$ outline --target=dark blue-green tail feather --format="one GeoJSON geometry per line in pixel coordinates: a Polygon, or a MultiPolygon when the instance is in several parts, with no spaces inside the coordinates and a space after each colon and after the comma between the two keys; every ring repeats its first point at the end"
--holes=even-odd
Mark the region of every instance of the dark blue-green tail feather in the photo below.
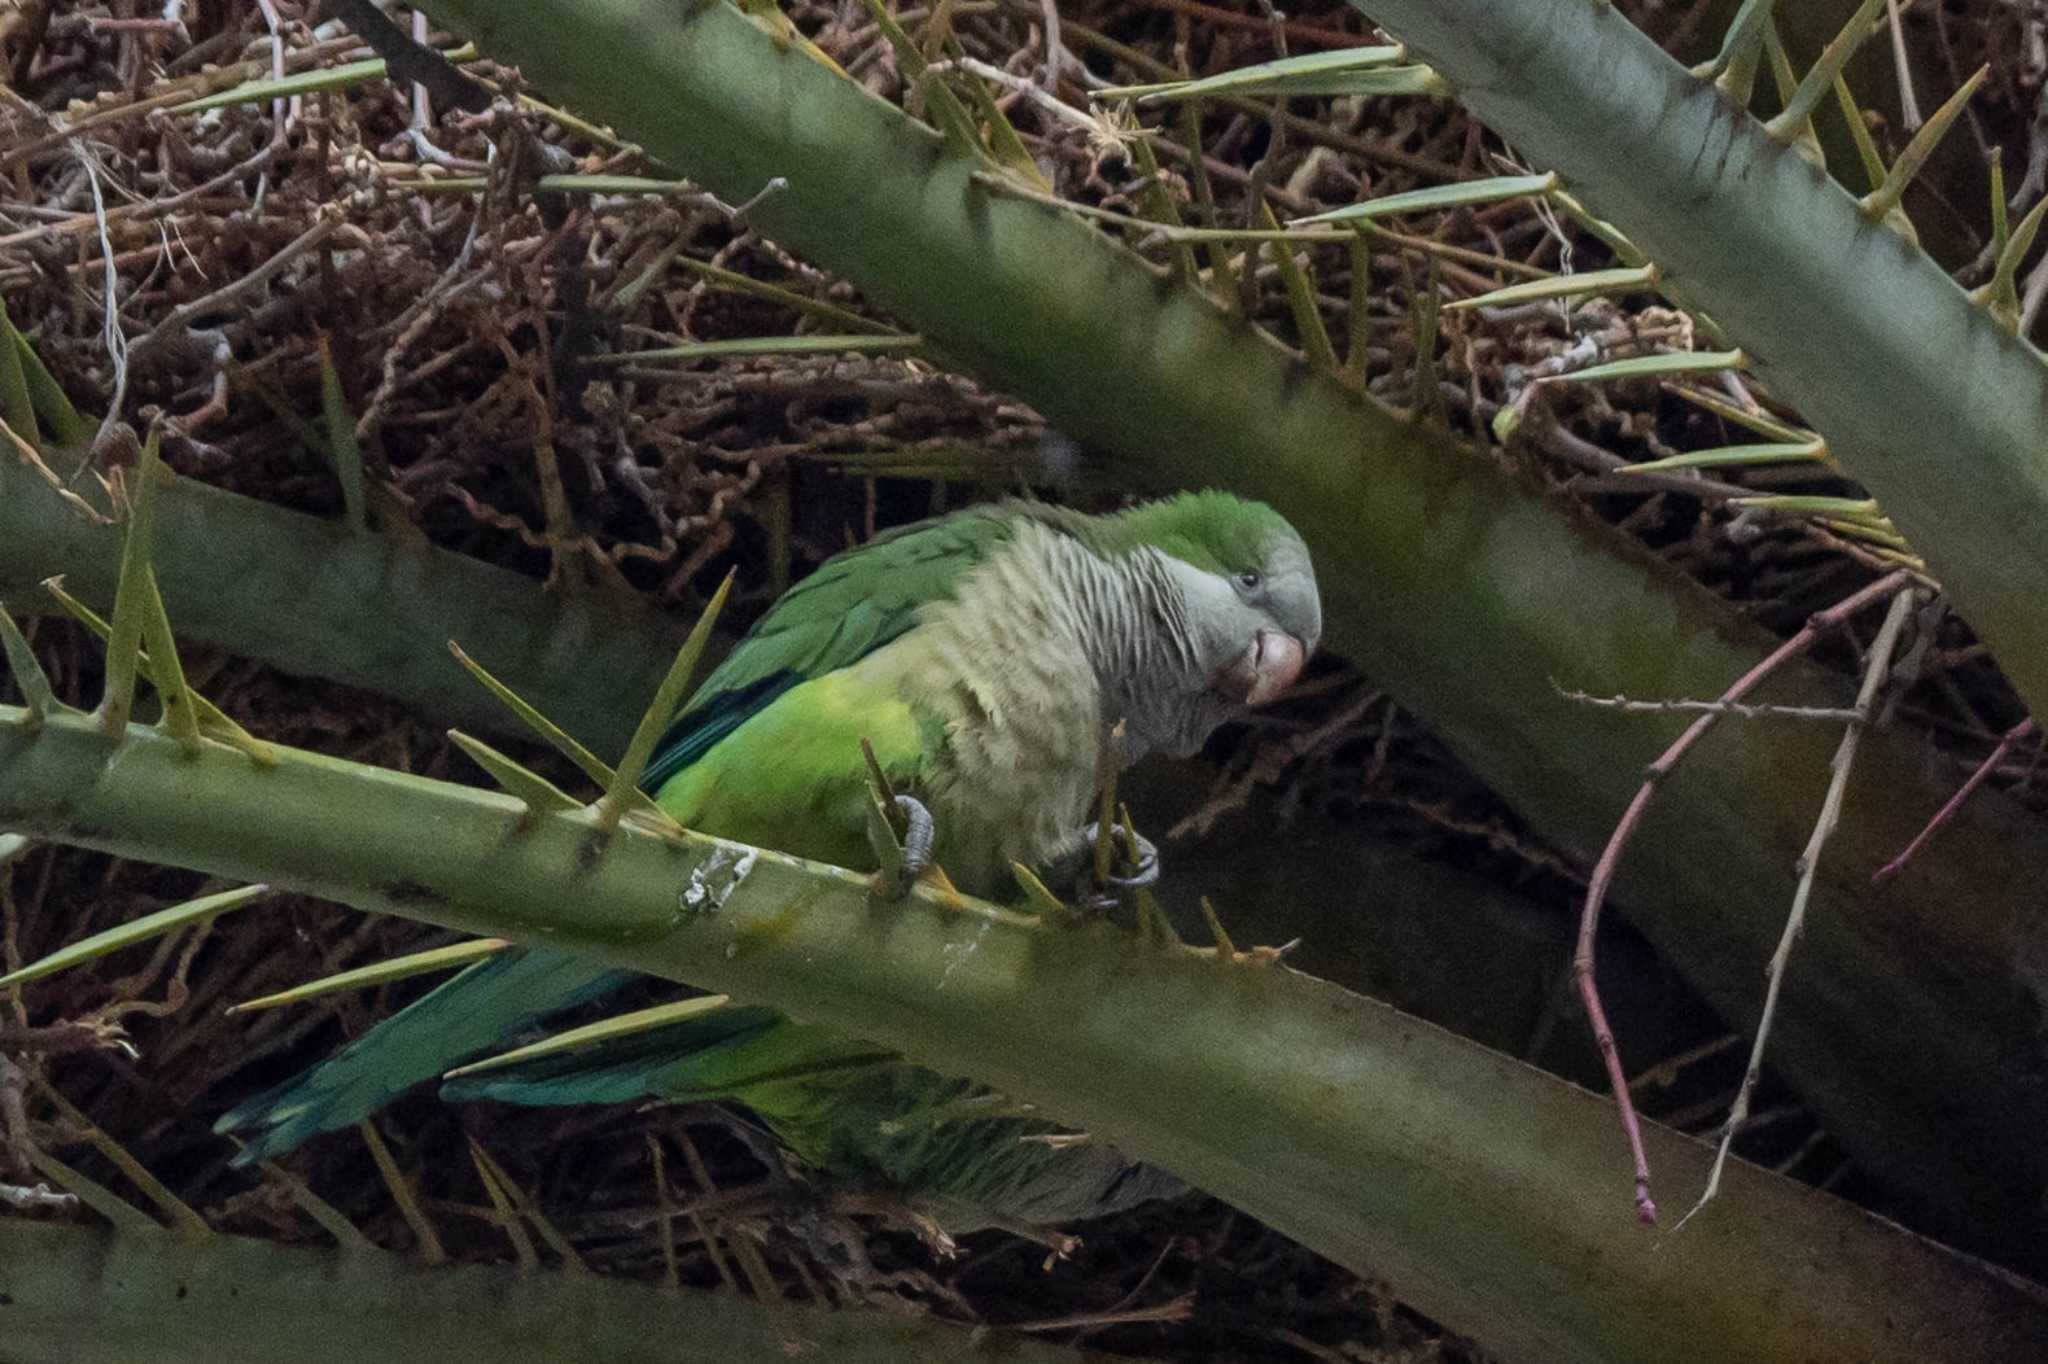
{"type": "Polygon", "coordinates": [[[354,1125],[408,1089],[469,1060],[507,1048],[519,1034],[557,1013],[614,992],[632,978],[631,974],[556,950],[510,950],[469,968],[296,1077],[237,1106],[217,1120],[215,1131],[241,1136],[247,1144],[234,1163],[243,1164],[285,1153],[316,1134],[354,1125]]]}
{"type": "Polygon", "coordinates": [[[829,1029],[797,1023],[767,1007],[731,1008],[638,1035],[446,1082],[441,1095],[451,1102],[485,1099],[528,1105],[731,1100],[753,1112],[788,1153],[839,1178],[917,1196],[948,1229],[961,1233],[989,1225],[1051,1225],[1099,1215],[1180,1192],[1184,1186],[1163,1171],[1134,1163],[1106,1144],[1045,1142],[1055,1125],[1007,1103],[972,1082],[950,1079],[829,1029]]]}

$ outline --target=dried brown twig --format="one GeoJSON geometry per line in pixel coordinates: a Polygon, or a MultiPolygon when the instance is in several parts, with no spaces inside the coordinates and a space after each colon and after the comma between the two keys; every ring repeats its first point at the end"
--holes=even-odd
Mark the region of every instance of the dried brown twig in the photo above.
{"type": "Polygon", "coordinates": [[[1974,792],[2003,762],[2012,748],[2036,732],[2037,726],[2034,718],[2028,717],[2007,730],[1987,757],[1927,824],[1897,856],[1873,873],[1872,884],[1877,885],[1897,875],[1939,828],[1949,821],[1974,792]]]}
{"type": "Polygon", "coordinates": [[[1852,716],[1831,763],[1831,779],[1811,835],[1798,860],[1799,879],[1787,920],[1768,970],[1766,995],[1748,1065],[1736,1098],[1727,1117],[1706,1186],[1695,1206],[1677,1223],[1680,1229],[1715,1198],[1734,1138],[1743,1130],[1758,1079],[1791,951],[1802,930],[1819,859],[1837,824],[1858,743],[1871,717],[1876,699],[1888,676],[1896,646],[1919,595],[1909,588],[1895,596],[1866,661],[1864,675],[1852,716]]]}
{"type": "MultiPolygon", "coordinates": [[[[1646,769],[1644,781],[1616,826],[1594,870],[1584,902],[1572,972],[1610,1080],[1634,1166],[1634,1199],[1640,1221],[1654,1224],[1657,1210],[1649,1192],[1650,1176],[1639,1124],[1615,1040],[1600,999],[1595,974],[1595,943],[1600,913],[1626,845],[1640,824],[1659,785],[1726,712],[1716,709],[1700,716],[1646,769]]],[[[1889,574],[1809,619],[1804,628],[1728,688],[1719,699],[1724,705],[1737,701],[1828,632],[1840,627],[1866,607],[1905,591],[1913,576],[1904,569],[1889,574]]]]}

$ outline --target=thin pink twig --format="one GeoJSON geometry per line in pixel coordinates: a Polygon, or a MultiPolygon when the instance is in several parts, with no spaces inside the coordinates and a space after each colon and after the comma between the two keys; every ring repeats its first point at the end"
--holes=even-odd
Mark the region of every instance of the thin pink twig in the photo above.
{"type": "MultiPolygon", "coordinates": [[[[1626,845],[1641,822],[1658,785],[1722,717],[1724,710],[1701,715],[1646,769],[1644,780],[1612,833],[1589,881],[1573,962],[1574,979],[1608,1074],[1634,1166],[1634,1200],[1639,1220],[1654,1225],[1658,1212],[1649,1192],[1650,1176],[1639,1124],[1613,1035],[1600,999],[1595,976],[1595,941],[1600,913],[1626,845]]],[[[1912,578],[1908,570],[1898,570],[1876,581],[1827,610],[1814,614],[1800,631],[1731,685],[1719,699],[1725,703],[1739,701],[1790,659],[1806,651],[1823,634],[1838,627],[1865,608],[1902,590],[1912,578]]]]}
{"type": "Polygon", "coordinates": [[[1898,874],[1935,832],[1953,817],[1970,796],[2004,760],[2013,746],[2036,732],[2036,721],[2030,716],[2007,730],[1991,753],[1911,841],[1904,850],[1872,875],[1872,885],[1878,885],[1898,874]]]}

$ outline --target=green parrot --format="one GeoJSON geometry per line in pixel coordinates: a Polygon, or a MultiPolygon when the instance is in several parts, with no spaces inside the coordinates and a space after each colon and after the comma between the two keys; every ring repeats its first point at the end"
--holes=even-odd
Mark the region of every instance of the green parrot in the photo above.
{"type": "MultiPolygon", "coordinates": [[[[1271,508],[1220,492],[1196,492],[1097,517],[1024,500],[977,507],[886,533],[833,558],[783,596],[691,697],[665,736],[643,780],[659,804],[689,828],[845,866],[868,865],[866,739],[912,817],[914,836],[961,891],[996,900],[1015,895],[1013,862],[1057,875],[1084,862],[1094,834],[1086,821],[1105,759],[1125,765],[1153,752],[1192,754],[1223,720],[1270,699],[1294,681],[1321,635],[1320,603],[1308,553],[1298,534],[1271,508]]],[[[1173,1179],[1100,1144],[1025,1140],[1055,1130],[1045,1120],[1005,1114],[974,1084],[937,1075],[880,1048],[759,1006],[735,1006],[597,1046],[443,1082],[443,1098],[535,1104],[726,1100],[747,1108],[799,1162],[833,1177],[906,1194],[956,1232],[984,1225],[1051,1226],[1177,1191],[1173,1179]]],[[[316,1134],[354,1124],[403,1091],[465,1062],[518,1045],[551,1016],[618,991],[633,975],[550,949],[511,950],[471,967],[299,1076],[232,1109],[215,1129],[244,1135],[243,1161],[272,1157],[316,1134]]],[[[1157,867],[1148,844],[1137,877],[1157,867]]]]}

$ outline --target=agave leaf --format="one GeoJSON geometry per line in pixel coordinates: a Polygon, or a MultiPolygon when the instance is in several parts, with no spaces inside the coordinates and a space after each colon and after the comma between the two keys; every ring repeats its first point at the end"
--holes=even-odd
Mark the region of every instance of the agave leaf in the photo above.
{"type": "Polygon", "coordinates": [[[1782,142],[1789,142],[1803,130],[1822,97],[1829,91],[1849,59],[1874,30],[1878,10],[1885,4],[1885,0],[1865,0],[1855,14],[1823,51],[1779,113],[1765,124],[1767,131],[1782,142]]]}
{"type": "Polygon", "coordinates": [[[1450,301],[1443,305],[1446,310],[1455,311],[1514,305],[1546,299],[1632,292],[1656,287],[1661,276],[1656,266],[1651,264],[1638,267],[1617,268],[1560,275],[1504,287],[1478,296],[1450,301]]]}
{"type": "Polygon", "coordinates": [[[917,350],[924,344],[921,336],[897,334],[866,334],[858,335],[821,335],[738,338],[635,351],[605,353],[588,357],[591,364],[617,364],[665,361],[696,361],[737,356],[756,356],[834,353],[886,353],[917,350]]]}
{"type": "MultiPolygon", "coordinates": [[[[373,58],[282,76],[254,80],[174,106],[169,112],[185,114],[204,112],[211,109],[349,88],[387,77],[387,63],[381,58],[373,58]]],[[[458,63],[475,60],[476,50],[473,45],[467,44],[441,53],[446,60],[458,63]]]]}
{"type": "Polygon", "coordinates": [[[1625,466],[1615,472],[1626,473],[1667,472],[1694,468],[1735,467],[1794,462],[1820,462],[1826,459],[1825,442],[1816,440],[1796,443],[1764,443],[1717,447],[1625,466]]]}
{"type": "Polygon", "coordinates": [[[536,1204],[479,1142],[472,1138],[470,1142],[472,1158],[486,1177],[487,1188],[494,1184],[514,1211],[528,1220],[562,1260],[566,1271],[572,1274],[586,1274],[589,1270],[570,1242],[553,1226],[536,1204]]]}
{"type": "Polygon", "coordinates": [[[1917,131],[1888,172],[1879,188],[1861,201],[1862,210],[1873,219],[1883,219],[1898,207],[1906,189],[1917,175],[1928,157],[1967,107],[1969,101],[1990,73],[1990,65],[1979,67],[1917,131]]]}
{"type": "Polygon", "coordinates": [[[472,1137],[468,1146],[474,1167],[497,1216],[497,1221],[511,1241],[522,1272],[531,1273],[539,1269],[540,1261],[531,1239],[523,1225],[509,1193],[499,1182],[496,1165],[472,1137]]]}
{"type": "MultiPolygon", "coordinates": [[[[457,660],[489,691],[539,736],[575,763],[600,786],[610,789],[613,784],[614,770],[486,670],[451,640],[448,647],[457,660]]],[[[631,810],[646,817],[660,827],[680,829],[676,822],[636,788],[626,798],[631,810]]]]}
{"type": "Polygon", "coordinates": [[[77,1197],[80,1201],[103,1217],[122,1233],[146,1236],[161,1235],[165,1229],[153,1219],[108,1189],[44,1151],[34,1149],[29,1157],[36,1171],[77,1197]]]}
{"type": "Polygon", "coordinates": [[[631,794],[639,792],[639,779],[660,737],[666,729],[694,675],[698,663],[735,580],[736,568],[727,574],[676,655],[670,669],[641,718],[597,811],[600,828],[612,828],[629,806],[631,794]]]}
{"type": "Polygon", "coordinates": [[[209,1237],[215,1234],[204,1218],[169,1189],[130,1153],[40,1076],[32,1075],[31,1082],[67,1122],[83,1130],[88,1141],[171,1220],[172,1230],[188,1237],[209,1237]]]}
{"type": "Polygon", "coordinates": [[[444,1264],[449,1257],[432,1222],[426,1215],[374,1124],[367,1119],[357,1124],[357,1129],[369,1150],[389,1193],[415,1235],[420,1260],[430,1265],[444,1264]]]}
{"type": "Polygon", "coordinates": [[[730,1004],[729,996],[709,995],[669,1003],[617,1016],[572,1029],[531,1044],[458,1067],[447,1072],[443,1078],[448,1079],[509,1066],[639,1033],[711,1012],[730,1004]]]}
{"type": "Polygon", "coordinates": [[[1263,92],[1271,85],[1338,74],[1372,71],[1405,61],[1408,53],[1403,45],[1340,49],[1289,57],[1200,79],[1103,88],[1091,92],[1091,98],[1098,101],[1131,97],[1142,103],[1263,92]]]}
{"type": "Polygon", "coordinates": [[[467,964],[501,952],[513,944],[504,938],[479,938],[402,956],[326,976],[279,992],[240,1002],[225,1011],[230,1014],[253,1012],[301,1002],[335,992],[374,986],[467,964]]]}
{"type": "Polygon", "coordinates": [[[5,609],[0,607],[0,641],[11,673],[23,697],[31,725],[40,724],[51,711],[61,705],[55,696],[50,682],[26,637],[5,609]]]}
{"type": "Polygon", "coordinates": [[[352,531],[361,534],[368,530],[362,453],[356,435],[356,420],[348,406],[327,338],[323,335],[319,341],[322,407],[326,453],[335,468],[342,489],[346,521],[352,531]]]}
{"type": "Polygon", "coordinates": [[[580,804],[551,782],[483,742],[457,729],[449,729],[448,737],[479,765],[506,791],[524,801],[530,815],[576,809],[580,804]]]}
{"type": "Polygon", "coordinates": [[[0,976],[0,988],[39,979],[178,929],[241,909],[269,893],[270,887],[260,883],[220,892],[173,905],[93,936],[52,953],[5,976],[0,976]]]}
{"type": "Polygon", "coordinates": [[[1542,175],[1492,178],[1458,182],[1367,200],[1360,203],[1289,221],[1289,227],[1322,225],[1494,202],[1523,197],[1546,195],[1560,186],[1560,178],[1553,172],[1542,175]]]}
{"type": "Polygon", "coordinates": [[[1666,352],[1628,358],[1544,378],[1543,383],[1592,382],[1621,379],[1670,376],[1676,374],[1710,373],[1744,370],[1747,361],[1740,350],[1722,352],[1666,352]]]}
{"type": "Polygon", "coordinates": [[[160,462],[161,427],[153,427],[145,442],[134,475],[133,502],[125,535],[111,628],[106,645],[106,676],[103,697],[97,712],[104,732],[117,740],[125,729],[131,711],[150,587],[148,581],[157,491],[165,475],[160,462]]]}

